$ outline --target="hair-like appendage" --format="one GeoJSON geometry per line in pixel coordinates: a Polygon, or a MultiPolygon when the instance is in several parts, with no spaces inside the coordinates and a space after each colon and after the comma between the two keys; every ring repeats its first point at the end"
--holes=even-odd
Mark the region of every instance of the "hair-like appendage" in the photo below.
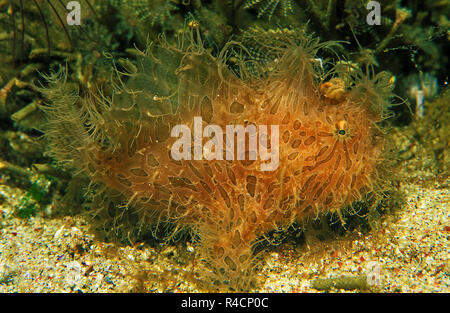
{"type": "Polygon", "coordinates": [[[90,138],[89,133],[84,124],[87,120],[83,107],[79,107],[81,100],[77,91],[67,84],[66,72],[62,69],[57,73],[53,73],[45,77],[48,83],[48,87],[40,89],[45,97],[52,105],[44,105],[40,107],[45,113],[48,121],[40,130],[44,132],[48,145],[48,150],[50,154],[60,165],[71,168],[79,168],[78,161],[83,153],[79,150],[89,144],[90,138]]]}
{"type": "MultiPolygon", "coordinates": [[[[231,70],[227,64],[231,49],[242,44],[230,41],[217,58],[204,48],[196,30],[182,34],[178,43],[173,45],[163,40],[158,46],[141,53],[136,67],[132,67],[125,82],[121,74],[112,82],[116,89],[110,98],[99,95],[77,98],[70,93],[63,78],[52,77],[47,96],[53,102],[44,108],[49,119],[46,134],[52,155],[62,163],[69,164],[87,174],[92,181],[106,187],[101,201],[110,215],[129,213],[129,226],[137,228],[174,223],[178,229],[187,227],[197,234],[201,258],[211,267],[208,275],[219,288],[230,287],[234,290],[248,290],[257,283],[254,269],[260,260],[254,250],[256,243],[272,229],[284,230],[295,221],[302,221],[314,214],[339,211],[369,192],[377,192],[379,177],[378,168],[383,158],[383,139],[377,125],[383,118],[389,93],[382,77],[368,78],[361,72],[348,78],[349,71],[336,69],[333,78],[325,82],[326,76],[316,55],[319,49],[331,47],[333,43],[323,43],[299,33],[280,31],[269,33],[257,39],[275,57],[266,64],[260,64],[261,73],[250,73],[244,60],[231,70]],[[279,148],[267,139],[265,148],[279,153],[279,166],[270,171],[261,171],[262,166],[268,161],[247,158],[252,151],[245,150],[246,160],[238,160],[237,151],[223,151],[234,156],[234,160],[195,160],[193,147],[190,160],[176,160],[171,157],[171,147],[179,138],[170,137],[174,125],[187,125],[194,139],[194,117],[202,117],[202,130],[208,124],[218,125],[224,132],[227,125],[256,125],[279,125],[279,148]]],[[[202,148],[210,138],[202,138],[202,148]]],[[[270,130],[267,136],[276,135],[270,130]]]]}

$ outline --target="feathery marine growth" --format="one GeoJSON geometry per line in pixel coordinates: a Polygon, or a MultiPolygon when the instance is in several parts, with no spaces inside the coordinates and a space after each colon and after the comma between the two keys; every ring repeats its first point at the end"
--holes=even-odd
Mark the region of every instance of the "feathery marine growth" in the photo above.
{"type": "MultiPolygon", "coordinates": [[[[246,48],[237,42],[229,42],[216,57],[205,49],[198,33],[192,29],[182,34],[175,45],[164,41],[140,54],[137,65],[128,63],[128,73],[123,73],[111,81],[115,91],[109,96],[100,93],[82,94],[73,91],[65,81],[65,73],[50,75],[45,95],[52,102],[42,107],[48,120],[45,130],[50,152],[58,162],[88,176],[92,182],[91,191],[96,205],[111,216],[126,216],[129,229],[143,230],[168,224],[176,225],[175,231],[187,228],[196,235],[200,257],[211,271],[204,274],[203,280],[213,282],[219,289],[248,290],[255,286],[255,269],[261,260],[254,247],[271,231],[287,229],[292,223],[305,221],[309,217],[328,212],[340,214],[342,209],[370,193],[376,195],[382,191],[383,178],[379,169],[383,162],[384,146],[383,134],[377,124],[385,118],[392,87],[386,72],[375,75],[367,68],[365,72],[342,60],[331,73],[325,74],[317,55],[319,49],[332,49],[333,43],[322,43],[299,32],[284,30],[259,34],[257,39],[274,57],[270,62],[251,67],[231,52],[238,50],[245,54],[246,48]],[[170,136],[174,125],[186,125],[194,131],[194,117],[202,117],[203,127],[213,124],[225,129],[227,125],[279,125],[279,167],[272,171],[260,171],[262,160],[250,160],[247,148],[245,160],[237,160],[236,151],[233,160],[174,160],[170,155],[171,148],[178,138],[170,136]],[[260,75],[253,74],[255,68],[260,68],[260,75]]],[[[124,222],[113,225],[116,230],[124,226],[124,222]]],[[[275,149],[268,140],[266,149],[275,149]]],[[[203,138],[203,146],[211,138],[203,138]]]]}

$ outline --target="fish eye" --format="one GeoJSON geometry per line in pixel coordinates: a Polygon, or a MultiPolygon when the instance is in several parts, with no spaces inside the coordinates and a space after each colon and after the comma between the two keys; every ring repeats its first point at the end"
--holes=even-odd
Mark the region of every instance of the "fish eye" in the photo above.
{"type": "Polygon", "coordinates": [[[347,130],[348,126],[348,123],[344,120],[340,120],[336,125],[337,134],[340,136],[346,136],[347,134],[346,128],[347,130]]]}

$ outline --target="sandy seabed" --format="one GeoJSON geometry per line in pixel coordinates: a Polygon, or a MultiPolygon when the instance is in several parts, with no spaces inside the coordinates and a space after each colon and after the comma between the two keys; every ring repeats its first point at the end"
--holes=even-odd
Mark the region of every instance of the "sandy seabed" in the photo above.
{"type": "MultiPolygon", "coordinates": [[[[316,241],[298,246],[288,243],[267,254],[265,268],[258,273],[265,282],[256,292],[323,292],[314,288],[312,282],[318,279],[330,279],[342,277],[363,277],[376,271],[376,277],[368,289],[345,290],[331,287],[330,292],[450,292],[450,200],[449,179],[433,181],[433,173],[423,172],[401,184],[400,191],[404,193],[406,201],[402,208],[384,217],[380,228],[365,234],[350,232],[336,240],[316,241]]],[[[69,216],[59,212],[53,217],[36,216],[25,219],[14,217],[14,209],[24,195],[24,191],[0,184],[0,191],[3,201],[0,205],[0,292],[84,292],[198,292],[192,281],[200,278],[199,269],[195,261],[195,248],[186,243],[175,246],[153,247],[146,243],[119,245],[100,241],[89,231],[89,221],[81,216],[69,216]]]]}

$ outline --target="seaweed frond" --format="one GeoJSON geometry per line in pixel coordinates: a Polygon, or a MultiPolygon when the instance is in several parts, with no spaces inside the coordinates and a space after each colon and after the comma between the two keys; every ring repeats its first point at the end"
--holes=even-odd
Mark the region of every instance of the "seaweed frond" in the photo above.
{"type": "Polygon", "coordinates": [[[243,7],[246,9],[256,7],[258,12],[258,18],[267,15],[270,20],[274,13],[279,12],[279,14],[283,16],[287,16],[288,14],[293,13],[293,6],[291,0],[246,0],[243,7]]]}

